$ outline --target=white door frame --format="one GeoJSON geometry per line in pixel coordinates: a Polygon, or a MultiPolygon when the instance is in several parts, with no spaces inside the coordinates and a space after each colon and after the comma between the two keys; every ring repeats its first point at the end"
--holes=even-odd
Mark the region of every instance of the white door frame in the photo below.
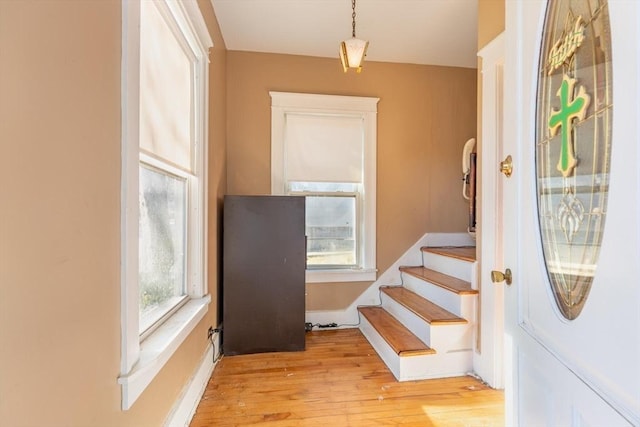
{"type": "Polygon", "coordinates": [[[479,270],[478,282],[480,287],[479,318],[477,347],[474,357],[474,371],[493,388],[504,388],[503,350],[504,320],[504,284],[493,284],[490,279],[490,271],[503,268],[502,237],[502,180],[497,168],[503,155],[502,149],[503,119],[503,93],[504,35],[500,34],[477,53],[482,60],[481,78],[482,96],[482,135],[479,147],[479,214],[478,218],[479,270]]]}

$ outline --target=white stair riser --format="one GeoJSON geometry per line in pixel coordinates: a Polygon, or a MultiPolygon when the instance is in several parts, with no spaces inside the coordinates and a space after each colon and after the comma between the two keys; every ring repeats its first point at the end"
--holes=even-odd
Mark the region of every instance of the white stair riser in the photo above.
{"type": "Polygon", "coordinates": [[[472,371],[472,351],[462,351],[439,354],[431,354],[402,357],[396,354],[386,341],[385,341],[363,315],[361,319],[360,329],[363,334],[368,340],[377,353],[398,381],[404,381],[450,377],[464,375],[472,371]]]}
{"type": "Polygon", "coordinates": [[[472,283],[475,269],[475,262],[472,262],[423,251],[422,253],[423,265],[425,267],[472,283]]]}
{"type": "Polygon", "coordinates": [[[477,297],[475,294],[466,294],[460,295],[438,286],[425,281],[409,274],[402,272],[403,284],[406,288],[412,291],[456,315],[468,320],[475,319],[475,301],[477,297]]]}
{"type": "Polygon", "coordinates": [[[420,361],[412,357],[404,357],[400,358],[400,376],[399,381],[406,381],[428,379],[461,376],[465,375],[473,371],[472,351],[462,351],[450,353],[429,355],[430,357],[426,362],[420,361]]]}
{"type": "Polygon", "coordinates": [[[442,346],[435,346],[439,353],[448,353],[466,351],[471,351],[473,347],[474,327],[472,324],[459,324],[455,325],[438,325],[432,326],[431,339],[434,343],[438,343],[443,342],[442,346]]]}
{"type": "Polygon", "coordinates": [[[473,331],[472,325],[468,324],[448,324],[432,325],[392,298],[383,293],[382,305],[385,310],[391,314],[397,319],[415,335],[430,347],[435,349],[440,353],[446,353],[452,351],[468,350],[472,349],[473,331]]]}
{"type": "Polygon", "coordinates": [[[382,307],[393,316],[397,319],[408,329],[421,340],[430,347],[436,348],[431,339],[431,329],[430,324],[425,321],[414,313],[398,302],[384,293],[382,293],[382,307]]]}

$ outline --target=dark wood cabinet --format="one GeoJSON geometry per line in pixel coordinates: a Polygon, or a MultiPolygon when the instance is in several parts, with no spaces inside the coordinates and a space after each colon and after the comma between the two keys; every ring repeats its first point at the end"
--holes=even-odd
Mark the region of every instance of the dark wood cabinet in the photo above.
{"type": "Polygon", "coordinates": [[[282,351],[299,351],[305,349],[305,276],[306,254],[305,231],[305,198],[296,196],[226,196],[224,200],[223,233],[223,270],[222,297],[223,331],[222,338],[224,354],[229,355],[282,351]]]}

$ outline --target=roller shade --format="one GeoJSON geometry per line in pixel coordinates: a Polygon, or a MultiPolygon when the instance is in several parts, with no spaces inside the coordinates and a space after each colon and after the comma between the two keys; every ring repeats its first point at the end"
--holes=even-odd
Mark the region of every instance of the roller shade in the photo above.
{"type": "Polygon", "coordinates": [[[286,114],[285,120],[284,151],[285,181],[342,182],[361,183],[363,178],[363,119],[358,117],[304,114],[286,114]]]}
{"type": "Polygon", "coordinates": [[[187,170],[191,171],[193,92],[191,85],[191,71],[192,61],[154,3],[150,1],[141,1],[140,74],[140,147],[147,152],[187,170]]]}

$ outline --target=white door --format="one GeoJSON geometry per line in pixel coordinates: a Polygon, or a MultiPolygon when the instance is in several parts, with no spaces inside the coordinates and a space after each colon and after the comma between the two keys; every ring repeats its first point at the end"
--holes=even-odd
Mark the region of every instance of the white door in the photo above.
{"type": "MultiPolygon", "coordinates": [[[[544,170],[542,158],[536,163],[537,141],[536,128],[541,133],[553,125],[552,120],[536,125],[537,114],[545,108],[544,102],[537,102],[540,49],[547,2],[543,0],[514,1],[506,1],[505,125],[503,153],[513,156],[513,173],[510,178],[502,177],[504,188],[504,265],[513,272],[513,283],[505,288],[505,350],[507,425],[594,426],[640,425],[640,57],[640,2],[636,0],[608,0],[608,14],[610,19],[612,107],[610,119],[600,120],[598,139],[611,127],[610,162],[607,171],[608,186],[596,196],[607,198],[606,209],[595,202],[582,211],[574,210],[564,219],[569,242],[572,231],[582,233],[578,224],[586,214],[604,217],[599,258],[586,269],[593,272],[590,291],[578,315],[569,321],[554,297],[545,261],[545,253],[553,275],[556,269],[586,268],[583,264],[554,266],[552,255],[544,249],[540,235],[548,229],[538,215],[538,170],[544,170]]],[[[594,47],[572,37],[580,26],[577,13],[565,14],[567,36],[557,40],[558,67],[581,60],[594,47]]],[[[570,167],[584,168],[588,154],[568,152],[552,148],[549,157],[554,159],[551,167],[563,173],[556,181],[561,195],[575,191],[561,186],[572,180],[574,189],[583,184],[570,167]]],[[[561,99],[560,79],[548,84],[559,86],[549,90],[552,107],[558,109],[581,96],[586,104],[598,102],[605,79],[597,78],[596,88],[582,87],[583,79],[577,83],[567,79],[568,95],[561,99]]],[[[571,131],[566,138],[578,138],[580,117],[562,122],[571,131]]],[[[593,9],[605,0],[571,0],[593,9]]],[[[561,137],[548,143],[567,147],[561,137]]],[[[548,211],[560,218],[560,210],[553,206],[548,211]]],[[[595,236],[600,228],[594,226],[590,233],[595,236]]],[[[556,109],[547,112],[551,117],[556,109]]]]}

